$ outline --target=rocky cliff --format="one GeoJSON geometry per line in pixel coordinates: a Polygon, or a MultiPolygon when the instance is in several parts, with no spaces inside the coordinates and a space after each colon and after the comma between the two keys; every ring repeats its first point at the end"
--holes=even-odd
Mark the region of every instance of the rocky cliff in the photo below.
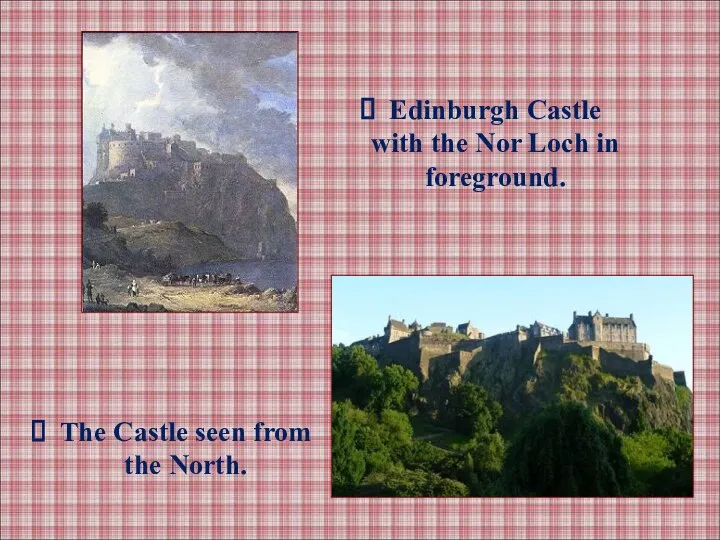
{"type": "Polygon", "coordinates": [[[579,401],[590,407],[596,416],[605,420],[623,432],[632,432],[639,429],[673,427],[690,432],[692,428],[692,395],[686,385],[674,383],[672,369],[668,367],[669,374],[657,373],[655,367],[666,367],[651,361],[637,361],[591,346],[584,346],[574,342],[564,343],[561,336],[519,341],[515,331],[481,340],[472,340],[453,334],[425,336],[414,335],[385,345],[380,338],[359,342],[364,346],[371,345],[372,352],[382,364],[397,363],[411,370],[421,381],[424,398],[438,411],[446,405],[450,389],[464,380],[485,387],[492,398],[500,402],[504,410],[503,429],[511,432],[521,419],[556,401],[579,401]]]}
{"type": "Polygon", "coordinates": [[[542,351],[537,354],[530,349],[521,346],[516,348],[486,348],[471,362],[463,378],[488,389],[492,397],[500,401],[506,413],[505,423],[510,424],[554,401],[579,401],[591,408],[597,416],[605,419],[620,431],[627,432],[648,428],[675,427],[690,432],[692,428],[692,402],[690,390],[684,386],[675,385],[673,381],[658,377],[651,385],[637,376],[616,376],[603,370],[602,365],[590,356],[580,351],[573,352],[568,350],[542,351]]]}
{"type": "Polygon", "coordinates": [[[262,177],[246,163],[204,163],[202,173],[195,176],[176,164],[138,171],[135,179],[118,182],[107,182],[84,187],[84,202],[101,202],[111,215],[123,215],[141,219],[179,221],[189,227],[196,227],[217,236],[241,258],[250,259],[261,257],[270,259],[295,260],[297,256],[297,233],[295,221],[290,213],[286,198],[274,183],[262,177]]]}

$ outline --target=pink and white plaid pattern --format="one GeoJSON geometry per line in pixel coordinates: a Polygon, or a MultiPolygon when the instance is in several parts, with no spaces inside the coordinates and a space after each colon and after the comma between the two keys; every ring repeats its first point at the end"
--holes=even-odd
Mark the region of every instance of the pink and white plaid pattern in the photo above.
{"type": "Polygon", "coordinates": [[[446,537],[681,538],[719,537],[719,289],[718,4],[713,2],[633,3],[400,3],[58,2],[2,2],[2,274],[2,484],[2,538],[321,537],[431,538],[446,537]],[[695,495],[693,499],[332,499],[330,487],[330,274],[694,274],[695,495]],[[300,314],[80,314],[81,34],[82,30],[206,30],[299,31],[300,314]],[[476,104],[542,98],[565,104],[585,98],[603,107],[599,124],[510,122],[493,131],[518,136],[534,128],[549,136],[597,129],[621,142],[618,155],[535,156],[531,155],[373,155],[368,138],[406,129],[424,137],[441,130],[460,137],[491,127],[485,123],[360,121],[359,97],[456,99],[476,104]],[[122,419],[149,426],[172,420],[182,425],[309,426],[311,443],[176,444],[64,443],[59,439],[58,423],[77,419],[107,427],[122,419]],[[556,190],[491,189],[483,193],[422,187],[424,171],[431,164],[445,170],[519,170],[557,165],[569,187],[556,190]],[[121,460],[134,453],[161,460],[181,450],[204,459],[232,453],[249,472],[246,477],[125,476],[121,460]],[[35,417],[48,420],[47,442],[31,444],[30,424],[35,417]]]}

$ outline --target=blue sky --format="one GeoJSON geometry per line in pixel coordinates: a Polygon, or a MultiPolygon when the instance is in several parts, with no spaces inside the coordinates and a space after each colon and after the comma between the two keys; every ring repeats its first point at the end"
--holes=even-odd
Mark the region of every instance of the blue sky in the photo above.
{"type": "Polygon", "coordinates": [[[682,277],[421,277],[388,276],[384,277],[333,277],[332,294],[332,343],[348,343],[382,332],[389,314],[408,323],[416,319],[423,325],[440,320],[454,326],[469,320],[488,335],[513,330],[517,324],[530,325],[536,320],[566,331],[572,322],[573,311],[585,314],[589,311],[627,317],[632,312],[638,328],[638,340],[649,344],[655,360],[686,372],[688,385],[692,386],[692,277],[682,277]]]}

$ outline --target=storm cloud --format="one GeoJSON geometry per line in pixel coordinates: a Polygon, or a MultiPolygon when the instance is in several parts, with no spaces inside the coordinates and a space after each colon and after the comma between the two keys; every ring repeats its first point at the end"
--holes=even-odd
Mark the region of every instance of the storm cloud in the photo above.
{"type": "Polygon", "coordinates": [[[95,139],[102,126],[113,123],[121,130],[128,121],[139,131],[159,131],[166,135],[178,134],[213,151],[226,152],[241,151],[263,176],[277,179],[295,214],[297,165],[297,38],[295,33],[83,33],[83,108],[84,180],[88,181],[94,172],[96,158],[95,139]]]}

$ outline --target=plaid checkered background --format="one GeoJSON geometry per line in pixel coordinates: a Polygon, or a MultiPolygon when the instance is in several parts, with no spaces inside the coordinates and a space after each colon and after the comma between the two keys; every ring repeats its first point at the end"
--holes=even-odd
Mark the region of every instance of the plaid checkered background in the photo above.
{"type": "Polygon", "coordinates": [[[641,3],[342,4],[93,2],[72,3],[2,2],[2,537],[429,537],[718,537],[719,529],[718,382],[719,238],[718,141],[718,3],[641,3]],[[331,499],[330,494],[330,274],[695,274],[694,323],[695,498],[691,499],[331,499]],[[80,314],[81,30],[299,30],[300,314],[80,314]],[[424,138],[437,131],[470,138],[489,123],[359,121],[359,98],[363,96],[493,103],[509,98],[520,104],[538,97],[565,104],[585,98],[603,107],[601,122],[511,122],[491,130],[513,137],[536,129],[546,137],[599,130],[621,142],[618,155],[527,155],[373,155],[368,137],[412,130],[424,138]],[[172,420],[185,426],[309,426],[312,443],[174,444],[62,443],[58,423],[78,420],[108,427],[123,419],[149,426],[172,420]],[[423,188],[424,171],[431,164],[443,170],[542,170],[556,164],[568,187],[555,190],[494,188],[485,192],[423,188]],[[125,476],[121,460],[135,453],[164,462],[173,451],[205,459],[232,453],[249,472],[246,477],[125,476]],[[31,444],[30,425],[35,417],[48,420],[48,441],[31,444]]]}

